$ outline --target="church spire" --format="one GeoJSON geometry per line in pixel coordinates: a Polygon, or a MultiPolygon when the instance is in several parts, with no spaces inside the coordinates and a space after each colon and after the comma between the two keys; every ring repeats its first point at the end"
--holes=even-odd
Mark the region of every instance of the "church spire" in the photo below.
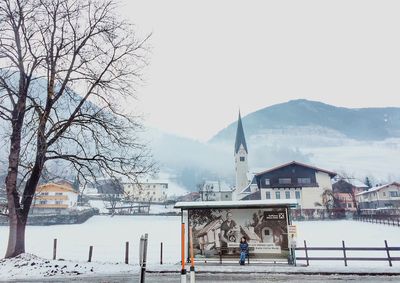
{"type": "Polygon", "coordinates": [[[235,148],[235,152],[233,153],[237,154],[242,144],[243,147],[247,154],[248,153],[247,146],[244,133],[241,117],[240,111],[239,110],[238,123],[236,135],[235,148]]]}

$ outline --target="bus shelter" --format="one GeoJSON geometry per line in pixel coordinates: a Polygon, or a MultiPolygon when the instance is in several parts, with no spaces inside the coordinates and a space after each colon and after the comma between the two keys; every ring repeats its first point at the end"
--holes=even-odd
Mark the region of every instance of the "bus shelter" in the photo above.
{"type": "Polygon", "coordinates": [[[289,227],[291,227],[290,209],[297,206],[297,200],[265,200],[231,201],[185,202],[178,202],[175,207],[181,210],[181,225],[182,235],[181,242],[182,262],[189,261],[189,246],[193,257],[197,263],[206,262],[237,263],[240,254],[239,245],[241,237],[245,237],[249,245],[249,257],[252,262],[258,262],[285,261],[291,258],[291,254],[289,234],[289,227]]]}

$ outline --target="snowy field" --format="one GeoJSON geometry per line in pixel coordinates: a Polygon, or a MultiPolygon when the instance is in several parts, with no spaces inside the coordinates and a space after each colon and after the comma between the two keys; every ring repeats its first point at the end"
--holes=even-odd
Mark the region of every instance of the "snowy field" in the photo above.
{"type": "MultiPolygon", "coordinates": [[[[94,216],[83,224],[71,225],[41,226],[28,226],[26,248],[28,252],[44,258],[52,258],[52,251],[53,239],[58,238],[58,245],[57,258],[69,260],[86,261],[88,257],[88,250],[90,245],[94,245],[93,256],[93,261],[118,263],[124,261],[124,249],[126,240],[130,242],[130,263],[134,264],[138,263],[138,243],[141,234],[149,233],[149,247],[148,256],[149,262],[154,264],[159,261],[160,247],[160,242],[164,243],[164,263],[177,263],[180,258],[180,217],[164,216],[94,216]]],[[[344,221],[321,221],[297,222],[298,228],[298,246],[302,246],[305,239],[308,247],[323,246],[339,247],[343,239],[347,246],[367,246],[384,247],[384,240],[388,241],[389,246],[400,246],[400,227],[389,226],[385,225],[343,220],[344,221]]],[[[0,256],[5,254],[8,232],[8,227],[0,227],[0,256]]],[[[348,252],[347,256],[353,256],[386,257],[386,252],[348,252]]],[[[349,266],[376,266],[388,267],[388,262],[349,262],[349,266]]],[[[344,266],[343,262],[311,261],[310,266],[322,265],[329,266],[335,265],[344,266]]],[[[341,256],[342,252],[309,252],[309,256],[341,256]]],[[[400,257],[400,253],[391,252],[392,256],[400,257]]],[[[394,262],[394,267],[400,267],[400,262],[394,262]]]]}
{"type": "MultiPolygon", "coordinates": [[[[307,243],[307,247],[342,247],[342,240],[345,241],[345,245],[349,247],[384,247],[384,240],[386,240],[389,246],[396,247],[400,247],[400,227],[389,226],[381,224],[377,224],[346,220],[340,220],[336,221],[304,221],[295,223],[298,227],[298,234],[297,247],[304,247],[304,239],[307,243]]],[[[387,258],[386,251],[373,251],[369,252],[363,251],[346,251],[348,257],[382,257],[387,258]]],[[[364,266],[362,267],[372,266],[376,267],[378,266],[389,267],[388,261],[373,261],[357,262],[349,261],[347,266],[364,266]]],[[[343,251],[309,251],[309,256],[342,257],[343,251]]],[[[310,265],[314,266],[319,265],[333,265],[344,266],[344,261],[338,261],[331,262],[325,261],[311,261],[310,265]]],[[[390,251],[391,257],[400,257],[400,252],[390,251]]],[[[400,262],[393,262],[393,267],[400,267],[400,262]]],[[[298,253],[297,256],[304,256],[304,253],[298,253]]]]}

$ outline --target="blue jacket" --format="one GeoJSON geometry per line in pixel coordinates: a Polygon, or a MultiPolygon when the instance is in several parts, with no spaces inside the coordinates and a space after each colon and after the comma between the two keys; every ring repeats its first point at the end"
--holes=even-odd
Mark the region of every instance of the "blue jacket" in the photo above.
{"type": "Polygon", "coordinates": [[[244,243],[240,243],[240,250],[241,252],[245,252],[247,255],[248,251],[248,243],[246,242],[244,243]]]}

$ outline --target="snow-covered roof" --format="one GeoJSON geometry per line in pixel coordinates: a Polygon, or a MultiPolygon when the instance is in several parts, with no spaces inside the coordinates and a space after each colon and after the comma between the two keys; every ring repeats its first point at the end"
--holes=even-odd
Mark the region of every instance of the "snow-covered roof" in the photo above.
{"type": "Polygon", "coordinates": [[[396,186],[400,187],[400,184],[396,182],[394,182],[392,183],[383,185],[374,187],[372,188],[367,191],[366,191],[356,194],[357,196],[360,195],[367,194],[369,193],[378,191],[382,189],[393,185],[396,186]]]}
{"type": "Polygon", "coordinates": [[[302,163],[295,161],[291,161],[293,162],[286,163],[282,165],[266,170],[256,174],[256,176],[258,176],[286,167],[292,165],[296,165],[312,169],[316,171],[318,171],[323,172],[327,174],[332,178],[337,175],[335,172],[333,172],[323,169],[313,166],[302,163]]]}
{"type": "Polygon", "coordinates": [[[354,187],[359,188],[368,188],[368,186],[366,184],[355,178],[340,178],[336,180],[332,183],[334,184],[342,180],[350,184],[354,187]]]}
{"type": "Polygon", "coordinates": [[[188,209],[193,208],[258,208],[281,207],[293,207],[297,206],[297,201],[292,199],[280,200],[282,199],[272,199],[268,200],[259,200],[237,201],[213,201],[191,202],[179,202],[175,204],[174,208],[188,209]]]}

